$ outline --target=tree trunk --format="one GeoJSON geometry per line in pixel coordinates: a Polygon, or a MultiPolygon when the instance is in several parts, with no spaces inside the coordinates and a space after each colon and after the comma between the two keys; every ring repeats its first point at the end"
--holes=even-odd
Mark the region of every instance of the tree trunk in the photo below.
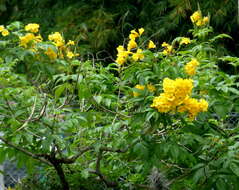
{"type": "Polygon", "coordinates": [[[64,172],[60,163],[53,161],[52,163],[56,171],[58,176],[59,176],[61,184],[62,184],[62,190],[70,190],[69,185],[65,177],[65,176],[64,172]]]}

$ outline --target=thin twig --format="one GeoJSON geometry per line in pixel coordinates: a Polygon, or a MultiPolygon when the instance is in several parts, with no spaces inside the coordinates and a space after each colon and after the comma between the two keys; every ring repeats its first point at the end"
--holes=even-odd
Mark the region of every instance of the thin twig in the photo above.
{"type": "Polygon", "coordinates": [[[29,121],[31,121],[32,117],[33,119],[33,115],[35,112],[37,98],[35,98],[31,113],[28,118],[21,127],[16,130],[15,132],[17,132],[24,128],[28,125],[29,121]]]}

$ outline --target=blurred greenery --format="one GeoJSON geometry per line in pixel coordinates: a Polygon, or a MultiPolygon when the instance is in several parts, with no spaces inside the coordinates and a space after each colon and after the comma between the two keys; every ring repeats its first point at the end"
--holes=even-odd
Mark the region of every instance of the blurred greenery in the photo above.
{"type": "MultiPolygon", "coordinates": [[[[42,32],[47,35],[53,31],[60,31],[64,34],[65,38],[77,39],[79,43],[79,48],[82,56],[86,58],[92,58],[92,55],[99,59],[103,59],[103,61],[112,62],[112,55],[115,55],[115,47],[126,38],[125,36],[131,29],[144,27],[147,32],[146,36],[150,37],[160,45],[163,41],[168,41],[172,39],[177,35],[185,34],[191,26],[188,18],[193,12],[199,8],[205,13],[210,13],[211,21],[210,25],[214,27],[216,33],[226,33],[231,35],[234,40],[228,40],[223,42],[232,54],[238,55],[236,50],[238,45],[238,37],[237,32],[238,28],[237,19],[237,2],[233,0],[220,0],[214,1],[202,0],[198,1],[194,0],[113,0],[93,0],[89,1],[83,0],[20,0],[0,0],[0,6],[1,24],[7,24],[13,21],[19,20],[25,23],[35,22],[41,24],[42,32]]],[[[227,54],[225,47],[221,53],[227,54]]]]}

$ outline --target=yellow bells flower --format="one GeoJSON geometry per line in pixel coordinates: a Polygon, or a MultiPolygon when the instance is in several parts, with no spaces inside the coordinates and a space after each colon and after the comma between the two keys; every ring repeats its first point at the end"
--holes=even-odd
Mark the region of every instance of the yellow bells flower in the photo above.
{"type": "Polygon", "coordinates": [[[137,47],[137,44],[134,39],[131,39],[128,43],[127,49],[129,52],[132,48],[133,49],[137,47]]]}
{"type": "Polygon", "coordinates": [[[52,60],[55,60],[57,57],[57,55],[55,51],[50,48],[48,48],[46,52],[45,50],[45,54],[52,60]]]}
{"type": "MultiPolygon", "coordinates": [[[[145,88],[145,86],[143,85],[139,85],[139,84],[134,87],[135,88],[140,90],[144,90],[145,88]]],[[[133,96],[136,97],[140,95],[138,92],[133,92],[133,96]]]]}
{"type": "Polygon", "coordinates": [[[205,112],[208,110],[208,103],[205,99],[201,99],[199,100],[200,106],[200,111],[205,112]]]}
{"type": "Polygon", "coordinates": [[[186,44],[186,45],[191,43],[191,42],[190,38],[183,37],[180,42],[179,44],[182,45],[182,44],[186,44]]]}
{"type": "Polygon", "coordinates": [[[192,59],[191,61],[187,63],[184,67],[185,72],[189,75],[192,76],[196,74],[196,69],[199,64],[200,63],[196,60],[198,59],[192,59]]]}
{"type": "Polygon", "coordinates": [[[9,187],[5,190],[16,190],[14,189],[10,187],[9,187]]]}
{"type": "Polygon", "coordinates": [[[157,47],[156,46],[153,41],[150,40],[148,44],[148,49],[152,49],[157,47]]]}
{"type": "Polygon", "coordinates": [[[126,62],[128,55],[132,52],[126,51],[125,52],[125,48],[121,45],[117,47],[117,53],[118,51],[117,56],[117,58],[115,62],[119,64],[120,65],[124,64],[126,62]]]}
{"type": "Polygon", "coordinates": [[[144,56],[142,52],[144,51],[141,49],[137,49],[136,53],[133,53],[132,58],[135,62],[136,61],[144,59],[144,56]]]}
{"type": "Polygon", "coordinates": [[[191,79],[187,79],[177,78],[176,80],[172,80],[168,78],[165,78],[163,81],[163,88],[164,92],[160,94],[160,96],[154,98],[153,102],[154,103],[150,106],[156,108],[159,112],[163,112],[176,111],[176,108],[182,104],[185,98],[187,98],[191,93],[193,86],[193,82],[191,79]]]}
{"type": "Polygon", "coordinates": [[[205,26],[209,21],[209,17],[204,17],[202,21],[205,26]]]}
{"type": "Polygon", "coordinates": [[[122,57],[117,57],[117,59],[115,61],[117,64],[122,65],[126,62],[126,58],[122,57]]]}
{"type": "Polygon", "coordinates": [[[172,46],[165,42],[163,42],[162,47],[166,48],[163,50],[163,54],[166,55],[168,55],[172,53],[173,51],[173,46],[172,46]]]}
{"type": "Polygon", "coordinates": [[[0,25],[0,32],[2,32],[5,28],[3,25],[0,25]]]}
{"type": "Polygon", "coordinates": [[[135,40],[138,36],[139,38],[139,33],[134,30],[131,30],[129,37],[130,40],[135,40]]]}
{"type": "Polygon", "coordinates": [[[203,26],[204,25],[203,20],[199,20],[196,22],[196,26],[203,26]]]}
{"type": "Polygon", "coordinates": [[[49,40],[54,42],[57,47],[63,46],[64,44],[64,40],[62,36],[59,32],[56,32],[48,36],[48,38],[49,40]]]}
{"type": "Polygon", "coordinates": [[[138,30],[139,32],[140,37],[144,32],[144,28],[141,28],[138,30]]]}
{"type": "Polygon", "coordinates": [[[155,86],[151,84],[147,84],[147,89],[151,92],[155,92],[156,90],[155,86]]]}
{"type": "Polygon", "coordinates": [[[72,59],[75,55],[72,51],[68,51],[66,55],[68,58],[72,59]]]}
{"type": "Polygon", "coordinates": [[[20,37],[20,46],[22,46],[26,48],[29,43],[30,42],[34,40],[35,38],[34,34],[30,33],[28,33],[24,36],[20,37]]]}
{"type": "Polygon", "coordinates": [[[163,42],[162,45],[162,47],[166,47],[170,45],[169,44],[165,42],[163,42]]]}
{"type": "Polygon", "coordinates": [[[9,31],[6,29],[5,29],[0,33],[4,36],[8,36],[9,35],[9,31]]]}
{"type": "Polygon", "coordinates": [[[197,11],[193,13],[194,14],[190,16],[190,18],[193,24],[194,23],[195,23],[199,21],[200,19],[201,21],[202,15],[201,17],[201,12],[199,11],[197,11]]]}
{"type": "Polygon", "coordinates": [[[120,44],[117,48],[118,53],[124,51],[125,51],[124,47],[121,45],[120,44]]]}
{"type": "Polygon", "coordinates": [[[36,36],[35,37],[35,41],[38,42],[42,42],[43,40],[42,36],[40,34],[36,36]]]}
{"type": "Polygon", "coordinates": [[[71,40],[70,39],[67,43],[67,45],[75,45],[75,42],[71,40]]]}
{"type": "Polygon", "coordinates": [[[26,25],[25,28],[26,31],[36,33],[39,31],[39,24],[34,23],[30,23],[26,25]]]}
{"type": "Polygon", "coordinates": [[[180,112],[188,112],[189,115],[189,119],[194,120],[198,113],[201,112],[206,112],[208,109],[208,103],[205,99],[201,99],[198,101],[197,99],[193,98],[187,97],[182,104],[178,109],[177,111],[180,112]]]}

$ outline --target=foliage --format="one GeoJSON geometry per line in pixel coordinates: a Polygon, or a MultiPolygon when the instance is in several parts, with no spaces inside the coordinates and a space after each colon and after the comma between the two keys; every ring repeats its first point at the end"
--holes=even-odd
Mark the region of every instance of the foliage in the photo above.
{"type": "MultiPolygon", "coordinates": [[[[211,23],[217,33],[226,32],[233,36],[234,40],[238,45],[237,28],[237,2],[233,0],[226,0],[211,1],[203,0],[199,1],[191,0],[151,0],[147,1],[141,0],[134,1],[130,0],[117,0],[119,1],[105,0],[101,1],[97,0],[86,1],[82,0],[56,0],[24,0],[20,1],[14,0],[3,0],[0,4],[0,12],[3,19],[1,24],[8,24],[9,22],[19,20],[26,24],[33,22],[39,23],[42,27],[44,34],[53,31],[59,31],[63,33],[66,38],[74,38],[80,44],[79,48],[86,59],[92,56],[92,52],[97,59],[103,59],[108,62],[112,62],[113,47],[122,42],[129,31],[136,27],[140,28],[144,26],[147,36],[151,36],[159,44],[164,40],[170,41],[177,35],[182,35],[186,33],[190,27],[190,23],[188,18],[198,6],[206,13],[211,13],[211,23]]],[[[232,41],[224,41],[230,51],[237,55],[236,46],[232,41]]],[[[223,48],[222,53],[225,54],[227,50],[223,48]]]]}
{"type": "Polygon", "coordinates": [[[17,22],[1,28],[0,101],[0,129],[1,133],[0,161],[13,158],[18,161],[19,166],[26,166],[31,177],[38,171],[39,175],[36,179],[42,177],[39,183],[34,183],[34,177],[27,183],[22,185],[22,189],[31,187],[37,189],[42,188],[47,189],[76,189],[83,184],[82,189],[158,189],[162,188],[179,189],[238,189],[239,168],[238,161],[238,125],[232,126],[226,122],[233,112],[238,113],[239,104],[238,93],[238,57],[221,56],[217,48],[219,41],[230,36],[223,34],[214,36],[209,17],[201,25],[196,22],[204,18],[199,10],[199,17],[192,19],[194,28],[190,30],[193,38],[185,37],[177,37],[170,43],[165,41],[160,48],[152,41],[146,40],[143,28],[131,31],[127,47],[122,45],[117,48],[118,54],[115,62],[105,67],[100,63],[93,60],[81,61],[77,59],[78,54],[74,50],[74,41],[68,41],[58,32],[52,32],[47,39],[41,37],[38,24],[31,23],[25,26],[17,22]],[[218,67],[219,61],[228,61],[235,69],[235,75],[229,75],[221,71],[218,67]],[[96,181],[100,181],[100,185],[93,187],[96,181]],[[164,105],[168,109],[161,109],[164,105]],[[89,179],[90,185],[85,181],[89,179]]]}

